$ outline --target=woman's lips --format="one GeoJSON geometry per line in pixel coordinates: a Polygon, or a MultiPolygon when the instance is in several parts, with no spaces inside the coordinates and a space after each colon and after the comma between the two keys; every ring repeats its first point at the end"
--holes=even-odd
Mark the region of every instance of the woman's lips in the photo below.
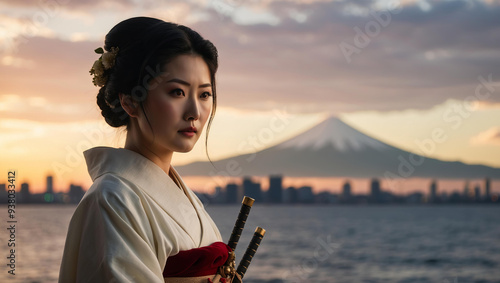
{"type": "Polygon", "coordinates": [[[189,131],[179,131],[179,133],[185,136],[189,137],[193,137],[196,133],[197,132],[189,131]]]}
{"type": "Polygon", "coordinates": [[[189,137],[193,137],[197,132],[197,131],[196,127],[190,127],[183,129],[178,132],[182,134],[185,136],[189,137]]]}

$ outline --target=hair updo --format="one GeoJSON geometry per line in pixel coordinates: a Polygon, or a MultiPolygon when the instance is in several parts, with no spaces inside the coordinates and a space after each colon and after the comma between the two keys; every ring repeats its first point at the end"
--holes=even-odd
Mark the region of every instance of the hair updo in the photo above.
{"type": "Polygon", "coordinates": [[[207,129],[207,140],[210,126],[215,112],[216,104],[215,74],[218,67],[218,55],[216,47],[210,42],[188,27],[148,17],[135,17],[123,21],[114,26],[105,37],[104,50],[109,51],[113,48],[119,48],[113,67],[107,71],[107,82],[101,87],[97,96],[97,103],[106,122],[113,127],[118,127],[126,125],[129,131],[130,118],[121,105],[119,98],[120,93],[130,96],[139,103],[144,112],[144,107],[142,102],[146,99],[150,81],[162,72],[165,65],[176,56],[186,54],[195,54],[202,57],[209,69],[213,96],[213,105],[207,129]]]}

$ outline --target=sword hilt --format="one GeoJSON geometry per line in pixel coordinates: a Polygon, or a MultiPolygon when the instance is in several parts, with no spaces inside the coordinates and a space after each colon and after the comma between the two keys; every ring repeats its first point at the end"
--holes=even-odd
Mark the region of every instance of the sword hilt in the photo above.
{"type": "Polygon", "coordinates": [[[235,251],[243,229],[245,225],[251,208],[254,202],[254,199],[249,197],[245,196],[242,201],[242,205],[239,214],[232,232],[228,242],[228,246],[234,251],[235,251]]]}
{"type": "MultiPolygon", "coordinates": [[[[248,246],[246,251],[241,260],[236,271],[240,276],[242,280],[242,278],[243,278],[256,252],[265,233],[265,229],[261,228],[262,227],[257,227],[255,231],[251,241],[248,246]]],[[[234,276],[233,281],[235,283],[239,283],[241,282],[239,278],[235,277],[234,276]]]]}

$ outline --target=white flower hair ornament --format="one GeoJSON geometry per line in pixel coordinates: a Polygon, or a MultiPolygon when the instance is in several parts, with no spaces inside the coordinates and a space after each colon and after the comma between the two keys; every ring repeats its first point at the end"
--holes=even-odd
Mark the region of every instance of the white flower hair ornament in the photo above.
{"type": "Polygon", "coordinates": [[[100,47],[94,50],[96,54],[102,54],[94,63],[90,70],[90,74],[94,76],[92,81],[95,86],[102,87],[107,83],[108,75],[110,74],[106,75],[106,71],[110,69],[114,66],[116,56],[119,50],[119,47],[111,47],[111,51],[105,52],[103,48],[100,47]]]}

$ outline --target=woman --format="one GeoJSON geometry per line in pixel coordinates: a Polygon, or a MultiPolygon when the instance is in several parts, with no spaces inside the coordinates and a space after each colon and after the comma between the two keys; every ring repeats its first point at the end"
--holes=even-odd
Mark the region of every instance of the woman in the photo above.
{"type": "MultiPolygon", "coordinates": [[[[171,164],[173,152],[189,152],[199,138],[208,119],[207,135],[216,108],[215,75],[218,65],[216,47],[190,28],[151,18],[139,17],[126,20],[116,25],[106,36],[104,49],[95,49],[102,56],[94,63],[91,72],[94,84],[100,87],[97,102],[107,123],[114,127],[126,126],[127,134],[124,148],[96,147],[83,152],[93,183],[79,204],[70,222],[58,282],[213,282],[219,282],[220,276],[214,277],[219,267],[230,264],[228,257],[229,247],[223,243],[219,231],[197,197],[184,183],[171,164]]],[[[226,282],[223,277],[220,282],[226,282]]]]}

